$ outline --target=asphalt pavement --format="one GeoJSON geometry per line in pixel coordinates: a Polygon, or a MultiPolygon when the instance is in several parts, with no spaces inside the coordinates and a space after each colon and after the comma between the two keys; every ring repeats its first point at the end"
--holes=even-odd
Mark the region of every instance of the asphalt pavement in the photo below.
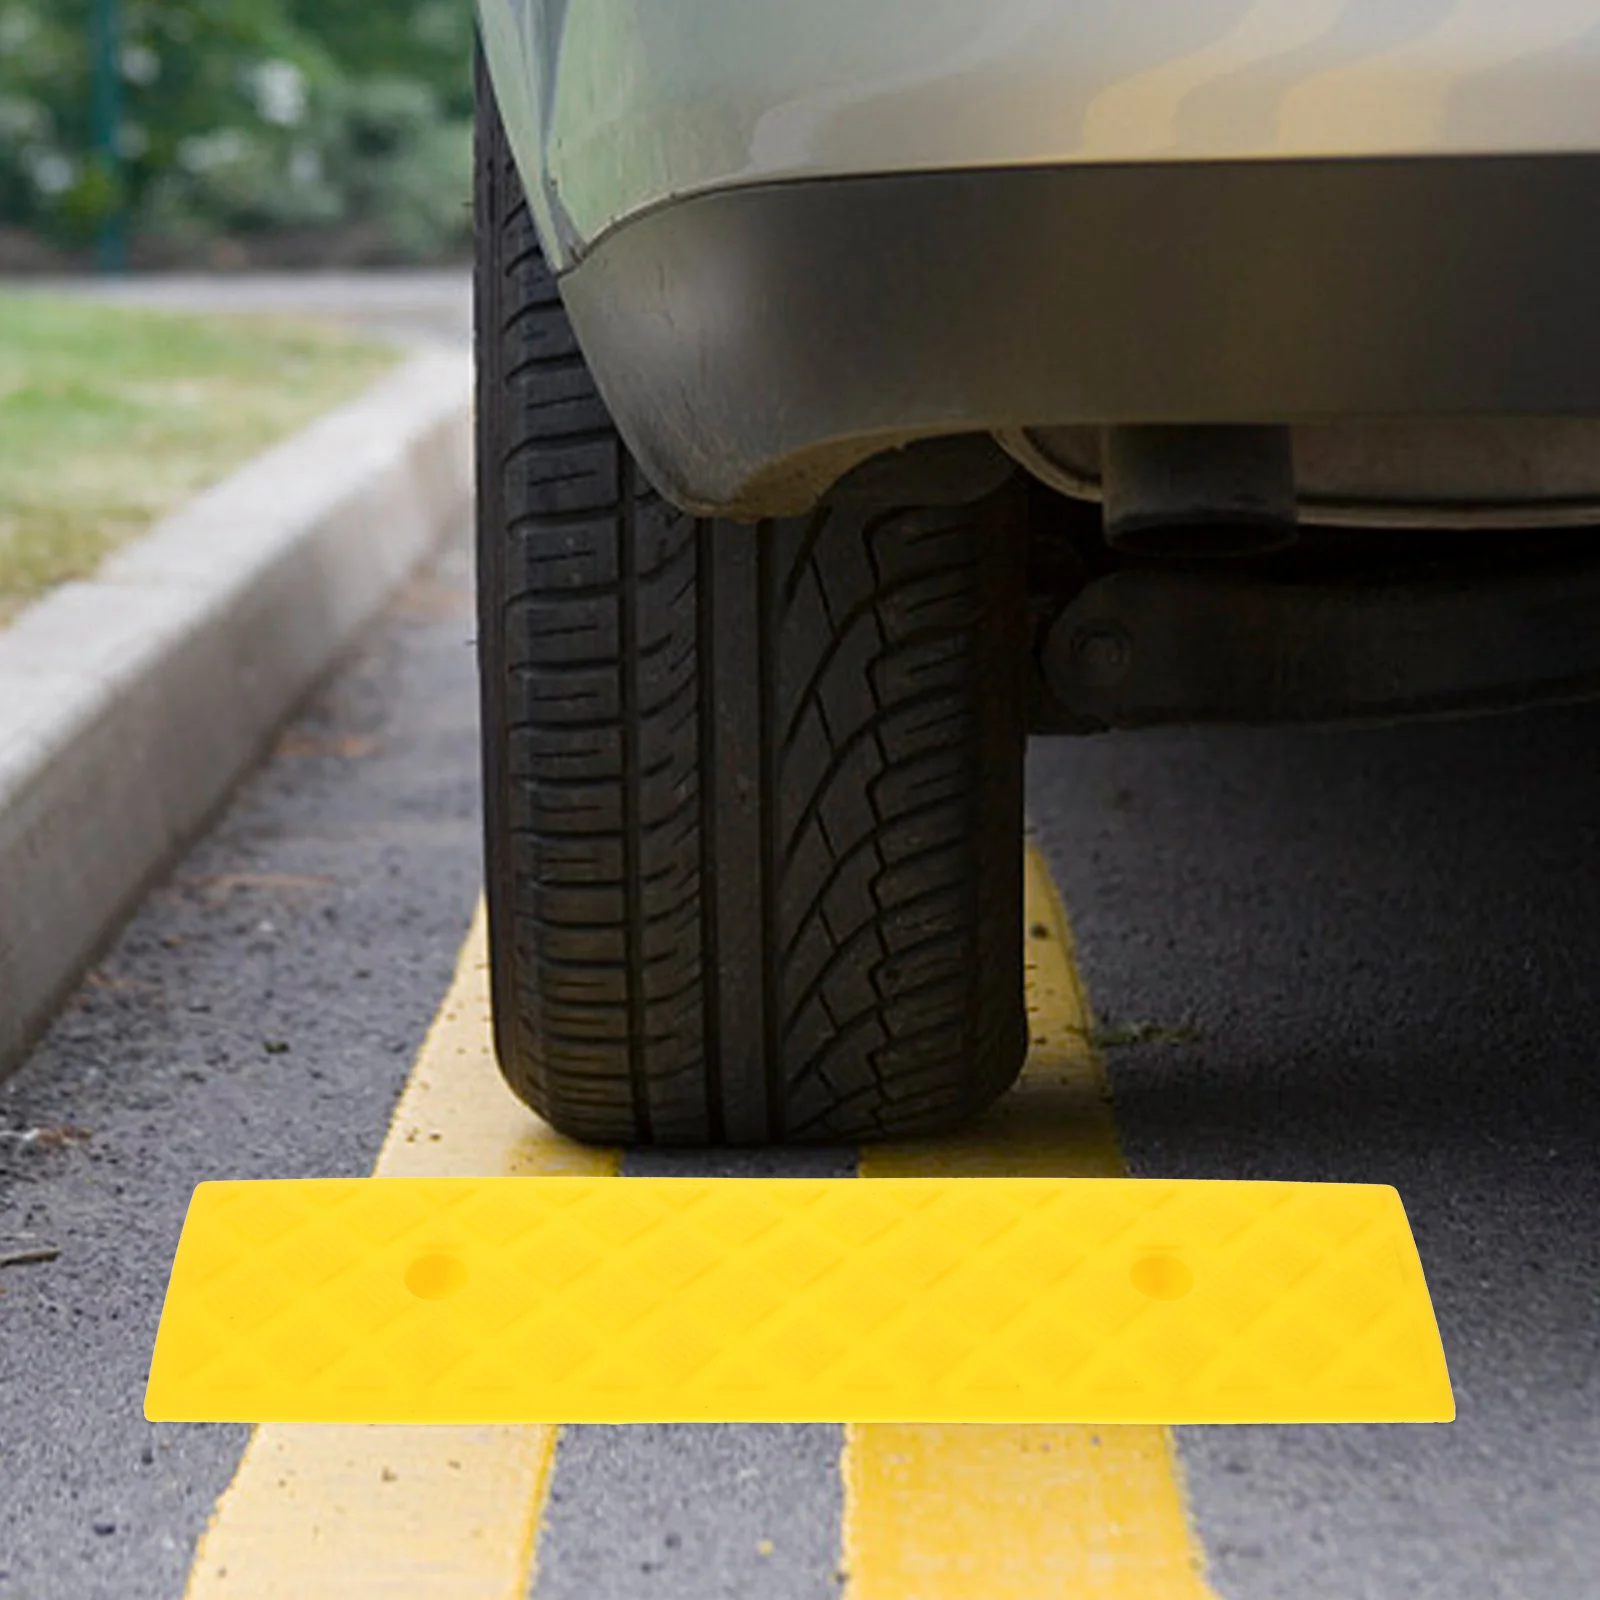
{"type": "MultiPolygon", "coordinates": [[[[1230,1600],[1590,1600],[1600,1562],[1600,1100],[1595,1081],[1600,1049],[1600,713],[1572,710],[1400,730],[1142,735],[1037,745],[1030,760],[1030,813],[1070,912],[1112,1079],[1121,1141],[1135,1174],[1394,1182],[1412,1218],[1451,1365],[1460,1419],[1451,1427],[1178,1429],[1178,1451],[1213,1593],[1230,1600]]],[[[58,1256],[0,1269],[0,1600],[177,1600],[199,1536],[249,1437],[244,1427],[146,1424],[143,1383],[173,1247],[192,1184],[204,1178],[366,1175],[452,971],[480,883],[470,569],[464,536],[389,611],[196,849],[152,895],[19,1074],[0,1086],[0,1253],[57,1248],[58,1256]]],[[[840,1431],[834,1428],[578,1429],[559,1436],[532,1600],[837,1596],[840,1431]]],[[[851,1152],[820,1152],[802,1170],[849,1172],[851,1152]]],[[[927,1596],[962,1595],[959,1573],[933,1573],[927,1596]]],[[[1099,1593],[1164,1595],[1113,1573],[1099,1593]]]]}

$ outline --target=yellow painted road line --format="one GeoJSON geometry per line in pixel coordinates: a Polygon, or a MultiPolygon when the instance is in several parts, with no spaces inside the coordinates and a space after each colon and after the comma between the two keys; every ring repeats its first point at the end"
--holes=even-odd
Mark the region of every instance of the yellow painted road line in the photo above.
{"type": "MultiPolygon", "coordinates": [[[[380,1596],[422,1600],[520,1600],[527,1590],[558,1431],[552,1426],[405,1427],[269,1425],[256,1428],[230,1488],[222,1496],[195,1553],[185,1600],[356,1600],[380,1596]]],[[[552,1131],[510,1094],[495,1065],[489,1023],[485,929],[480,907],[449,994],[432,1028],[396,1111],[373,1175],[383,1177],[613,1174],[619,1169],[617,1154],[577,1147],[552,1131]]]]}
{"type": "MultiPolygon", "coordinates": [[[[1161,1427],[867,1424],[847,1427],[844,1448],[844,1554],[850,1600],[1211,1600],[1201,1548],[1187,1521],[1180,1472],[1169,1430],[1161,1427]]],[[[1124,1176],[1105,1075],[1091,1042],[1091,1013],[1075,966],[1068,925],[1042,855],[1030,845],[1027,858],[1028,995],[1032,1044],[1021,1083],[979,1127],[952,1138],[868,1150],[859,1165],[862,1176],[1124,1176]]]]}

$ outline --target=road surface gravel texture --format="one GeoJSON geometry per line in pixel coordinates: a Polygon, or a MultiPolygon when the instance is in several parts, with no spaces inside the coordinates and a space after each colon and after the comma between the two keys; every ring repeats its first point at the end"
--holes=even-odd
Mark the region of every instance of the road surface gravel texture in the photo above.
{"type": "MultiPolygon", "coordinates": [[[[1600,714],[1582,709],[1409,730],[1151,734],[1034,747],[1029,810],[1071,914],[1135,1174],[1394,1182],[1405,1199],[1429,1277],[1456,1386],[1460,1420],[1452,1427],[1183,1429],[1177,1440],[1214,1593],[1240,1600],[1593,1600],[1600,1563],[1600,1044],[1600,714]]],[[[0,1098],[0,1253],[58,1246],[58,1257],[0,1268],[0,1600],[177,1600],[195,1543],[246,1442],[245,1427],[146,1424],[142,1390],[170,1258],[191,1186],[201,1178],[365,1175],[455,961],[479,888],[470,561],[463,538],[393,606],[215,827],[146,904],[0,1098]]],[[[838,1429],[705,1427],[565,1430],[544,1517],[534,1600],[695,1600],[839,1595],[838,1429]]],[[[851,1172],[851,1151],[791,1158],[630,1158],[626,1171],[851,1172]]]]}

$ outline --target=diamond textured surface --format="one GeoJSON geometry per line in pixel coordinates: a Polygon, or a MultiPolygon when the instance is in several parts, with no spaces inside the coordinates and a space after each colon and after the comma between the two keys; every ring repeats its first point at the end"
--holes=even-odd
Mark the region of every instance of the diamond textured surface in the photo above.
{"type": "Polygon", "coordinates": [[[1393,1188],[1363,1185],[1057,1178],[697,1179],[564,1177],[210,1182],[196,1187],[175,1259],[145,1401],[149,1420],[338,1422],[989,1421],[1152,1423],[1451,1421],[1455,1410],[1441,1339],[1404,1209],[1393,1188]]]}

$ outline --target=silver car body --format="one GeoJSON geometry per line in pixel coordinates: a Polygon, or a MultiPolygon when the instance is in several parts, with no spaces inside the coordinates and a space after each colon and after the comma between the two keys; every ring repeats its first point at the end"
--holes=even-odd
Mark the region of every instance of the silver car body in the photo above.
{"type": "MultiPolygon", "coordinates": [[[[818,180],[1022,169],[1134,169],[1358,162],[1379,176],[1382,163],[1600,157],[1600,3],[1586,0],[808,0],[479,0],[492,78],[547,257],[566,274],[631,222],[705,195],[818,180]]],[[[568,299],[599,380],[653,474],[681,504],[753,513],[797,507],[866,444],[930,433],[959,422],[987,424],[1025,453],[1024,430],[1161,416],[1161,393],[1171,392],[1175,421],[1265,406],[1308,427],[1367,413],[1437,419],[1459,405],[1466,414],[1588,414],[1595,394],[1579,376],[1554,377],[1547,392],[1520,373],[1486,372],[1482,383],[1266,380],[1219,389],[1213,409],[1194,375],[1223,348],[1191,352],[1169,378],[1154,359],[1146,390],[1068,383],[1056,414],[1034,416],[996,389],[967,412],[954,399],[815,421],[728,464],[681,442],[685,420],[651,430],[670,382],[602,328],[631,281],[669,272],[667,254],[605,276],[568,299]],[[862,442],[816,455],[827,431],[862,442]]],[[[1574,465],[1571,425],[1557,448],[1535,427],[1493,438],[1519,487],[1489,518],[1541,498],[1529,485],[1554,472],[1568,519],[1600,504],[1600,472],[1574,465]]],[[[687,354],[716,375],[729,347],[721,323],[707,333],[704,282],[685,298],[662,299],[625,331],[635,347],[671,319],[702,318],[687,354]]],[[[1327,340],[1393,339],[1393,317],[1428,288],[1416,277],[1373,295],[1388,311],[1335,310],[1327,340]]],[[[1332,500],[1349,480],[1397,482],[1346,429],[1315,446],[1332,500]]],[[[1427,482],[1411,484],[1411,501],[1463,496],[1444,460],[1456,452],[1434,431],[1427,482]]],[[[1092,490],[1092,469],[1062,433],[1055,449],[1063,488],[1092,490]]],[[[1505,276],[1507,294],[1547,298],[1533,256],[1505,276]]],[[[1479,283],[1449,313],[1456,325],[1479,315],[1487,289],[1479,283]]],[[[1190,322],[1232,308],[1214,296],[1171,313],[1190,322]]],[[[1440,363],[1432,332],[1413,364],[1440,363]]],[[[1493,486],[1475,482],[1465,498],[1494,501],[1493,486]]],[[[748,388],[729,404],[736,419],[752,405],[748,388]]],[[[1385,487],[1370,508],[1381,515],[1396,498],[1385,487]]],[[[1594,455],[1594,435],[1583,433],[1579,461],[1594,455]]],[[[1042,446],[1028,464],[1048,473],[1042,446]]],[[[1515,177],[1494,192],[1518,193],[1515,177]]]]}
{"type": "Polygon", "coordinates": [[[1600,9],[1594,0],[1038,0],[546,0],[480,0],[491,66],[520,167],[565,215],[560,229],[544,207],[543,243],[558,267],[616,223],[659,202],[732,185],[865,173],[1057,163],[1600,151],[1600,9]]]}

